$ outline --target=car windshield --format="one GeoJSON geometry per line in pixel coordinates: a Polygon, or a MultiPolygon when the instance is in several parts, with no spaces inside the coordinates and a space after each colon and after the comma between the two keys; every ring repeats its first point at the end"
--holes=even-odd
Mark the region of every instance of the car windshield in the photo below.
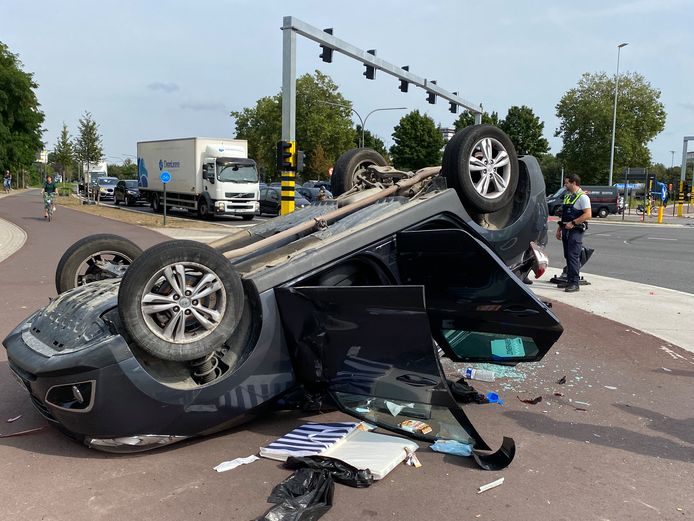
{"type": "Polygon", "coordinates": [[[239,183],[246,182],[258,182],[258,174],[254,164],[242,163],[229,163],[222,166],[221,170],[218,175],[219,181],[235,182],[239,183]]]}
{"type": "Polygon", "coordinates": [[[562,194],[566,192],[566,189],[563,187],[559,189],[553,195],[553,197],[557,197],[562,195],[562,194]]]}
{"type": "Polygon", "coordinates": [[[98,180],[98,184],[103,185],[114,185],[118,182],[117,178],[101,178],[99,179],[98,180]]]}
{"type": "Polygon", "coordinates": [[[129,188],[137,188],[138,186],[138,181],[136,180],[126,180],[126,187],[129,188]]]}

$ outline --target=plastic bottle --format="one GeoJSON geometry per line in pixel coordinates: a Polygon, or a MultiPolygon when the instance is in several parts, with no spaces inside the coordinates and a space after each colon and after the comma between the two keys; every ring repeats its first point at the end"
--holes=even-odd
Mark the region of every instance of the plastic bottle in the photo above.
{"type": "Polygon", "coordinates": [[[495,374],[493,371],[480,369],[476,369],[468,367],[462,372],[463,376],[468,379],[472,379],[477,380],[491,382],[495,381],[495,374]]]}

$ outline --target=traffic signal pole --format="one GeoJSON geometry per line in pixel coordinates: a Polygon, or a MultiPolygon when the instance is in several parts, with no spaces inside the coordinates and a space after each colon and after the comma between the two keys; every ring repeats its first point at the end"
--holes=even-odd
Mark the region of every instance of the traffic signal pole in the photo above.
{"type": "MultiPolygon", "coordinates": [[[[281,201],[280,214],[284,215],[294,211],[295,170],[296,166],[296,123],[295,119],[296,111],[296,33],[291,30],[284,30],[283,34],[282,97],[282,132],[281,136],[282,142],[290,143],[291,156],[288,160],[277,164],[281,177],[281,201]]],[[[283,147],[282,153],[287,152],[283,147]]]]}

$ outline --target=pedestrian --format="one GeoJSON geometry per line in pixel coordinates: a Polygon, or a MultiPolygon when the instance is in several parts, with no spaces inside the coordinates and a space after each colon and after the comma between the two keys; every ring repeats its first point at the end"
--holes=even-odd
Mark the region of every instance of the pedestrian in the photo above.
{"type": "Polygon", "coordinates": [[[6,170],[3,177],[3,185],[4,191],[7,195],[11,190],[11,182],[12,178],[11,174],[9,170],[6,170]]]}
{"type": "Polygon", "coordinates": [[[558,284],[557,288],[564,288],[566,293],[579,291],[580,271],[580,258],[584,233],[587,228],[587,221],[591,218],[592,214],[590,199],[580,187],[580,177],[575,174],[568,174],[564,180],[564,186],[567,190],[562,207],[562,216],[556,234],[557,240],[562,240],[564,255],[567,265],[567,282],[558,284]]]}

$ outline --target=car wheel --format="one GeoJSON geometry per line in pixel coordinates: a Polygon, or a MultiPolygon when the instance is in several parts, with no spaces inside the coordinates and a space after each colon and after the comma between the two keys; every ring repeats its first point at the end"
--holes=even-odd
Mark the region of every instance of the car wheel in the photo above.
{"type": "Polygon", "coordinates": [[[160,359],[172,361],[190,361],[207,355],[222,347],[238,325],[243,311],[244,295],[240,277],[221,253],[206,245],[193,241],[167,241],[153,247],[139,257],[127,271],[120,286],[118,297],[119,314],[127,333],[143,350],[160,359]]]}
{"type": "Polygon", "coordinates": [[[377,151],[367,148],[356,148],[347,151],[339,157],[335,164],[331,180],[331,191],[334,197],[336,197],[352,189],[358,179],[358,175],[364,174],[368,166],[388,166],[386,161],[377,151]]]}
{"type": "Polygon", "coordinates": [[[608,208],[602,207],[598,210],[597,216],[601,218],[606,218],[609,214],[608,208]]]}
{"type": "Polygon", "coordinates": [[[128,197],[126,200],[127,207],[128,206],[135,206],[136,202],[135,201],[132,197],[128,197]]]}
{"type": "Polygon", "coordinates": [[[517,155],[510,139],[500,128],[489,125],[474,125],[466,128],[455,135],[446,145],[442,165],[442,172],[450,186],[456,189],[463,204],[477,212],[488,213],[497,211],[505,207],[513,197],[518,182],[519,170],[517,155]]]}
{"type": "Polygon", "coordinates": [[[119,201],[117,197],[114,197],[114,205],[117,206],[119,205],[119,201]]]}
{"type": "Polygon", "coordinates": [[[208,219],[210,216],[209,206],[206,200],[202,198],[199,202],[198,207],[198,217],[201,219],[208,219]]]}
{"type": "Polygon", "coordinates": [[[160,201],[159,195],[155,193],[152,197],[151,202],[151,207],[154,213],[161,213],[163,212],[163,208],[160,201]]]}
{"type": "Polygon", "coordinates": [[[121,277],[126,269],[142,253],[142,249],[134,243],[126,238],[110,234],[98,234],[89,236],[79,240],[67,249],[58,263],[55,275],[55,283],[56,289],[59,294],[76,287],[100,280],[121,277]]]}

